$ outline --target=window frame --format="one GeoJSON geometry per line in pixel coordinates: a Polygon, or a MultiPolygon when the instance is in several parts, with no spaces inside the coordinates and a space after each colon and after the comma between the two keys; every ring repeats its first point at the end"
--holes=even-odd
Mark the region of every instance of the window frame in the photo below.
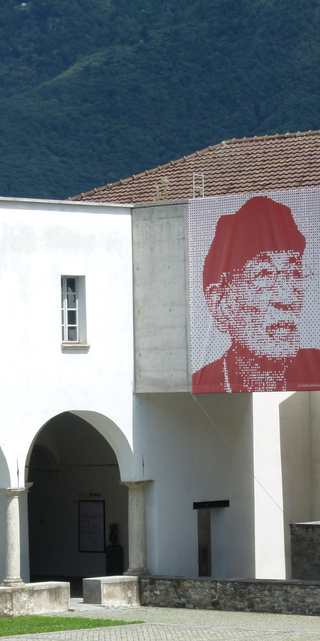
{"type": "Polygon", "coordinates": [[[85,276],[62,275],[60,280],[61,300],[61,345],[62,349],[84,349],[88,348],[86,330],[86,308],[85,285],[85,276]],[[68,294],[74,294],[75,298],[75,305],[68,306],[68,294]],[[68,293],[68,279],[75,281],[73,290],[68,293]],[[76,329],[76,339],[69,338],[69,331],[76,329]],[[70,322],[73,313],[76,316],[74,322],[70,322]]]}

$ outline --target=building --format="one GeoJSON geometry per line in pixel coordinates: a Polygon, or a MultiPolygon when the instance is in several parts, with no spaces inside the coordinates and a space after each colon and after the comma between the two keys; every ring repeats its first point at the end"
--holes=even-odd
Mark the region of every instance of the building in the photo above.
{"type": "Polygon", "coordinates": [[[109,524],[118,525],[118,543],[123,549],[123,568],[130,573],[193,576],[279,578],[290,577],[290,522],[319,520],[320,392],[259,392],[239,394],[192,395],[189,323],[188,278],[188,197],[193,195],[192,174],[204,174],[204,196],[271,191],[320,187],[317,166],[320,149],[319,132],[228,142],[173,164],[65,202],[0,199],[0,231],[2,240],[0,287],[8,312],[3,318],[1,429],[0,560],[1,575],[10,585],[17,581],[18,552],[21,547],[21,579],[46,578],[102,576],[122,561],[107,549],[109,524]],[[201,160],[214,156],[215,172],[211,184],[201,160]],[[143,204],[132,205],[134,185],[143,204]],[[6,532],[14,553],[6,559],[6,532]]]}

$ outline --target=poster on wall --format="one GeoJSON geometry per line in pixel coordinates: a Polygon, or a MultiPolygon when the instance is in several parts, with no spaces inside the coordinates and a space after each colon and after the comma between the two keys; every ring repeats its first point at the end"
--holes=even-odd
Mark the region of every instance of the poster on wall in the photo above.
{"type": "Polygon", "coordinates": [[[320,189],[303,189],[254,194],[246,194],[189,200],[188,228],[191,352],[193,393],[249,392],[258,391],[320,391],[320,189]]]}
{"type": "Polygon", "coordinates": [[[87,501],[81,500],[79,503],[79,552],[105,552],[105,505],[104,501],[87,501]]]}

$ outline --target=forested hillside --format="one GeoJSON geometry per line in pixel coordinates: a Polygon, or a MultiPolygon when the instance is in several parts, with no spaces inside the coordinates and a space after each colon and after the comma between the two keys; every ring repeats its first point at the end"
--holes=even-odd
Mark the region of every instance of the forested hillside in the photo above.
{"type": "Polygon", "coordinates": [[[0,8],[0,119],[1,143],[0,166],[0,196],[63,198],[136,173],[230,138],[320,128],[320,0],[126,0],[36,0],[21,2],[2,0],[0,8]]]}

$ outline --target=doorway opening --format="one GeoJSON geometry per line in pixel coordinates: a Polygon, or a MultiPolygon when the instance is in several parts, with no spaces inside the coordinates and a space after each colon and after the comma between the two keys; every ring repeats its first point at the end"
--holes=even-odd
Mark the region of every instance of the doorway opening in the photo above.
{"type": "Polygon", "coordinates": [[[30,565],[31,581],[63,580],[70,581],[73,596],[80,596],[82,588],[82,578],[121,573],[128,567],[128,507],[127,488],[121,485],[118,462],[114,451],[102,434],[85,420],[69,411],[52,418],[41,430],[34,443],[27,469],[27,480],[33,484],[29,491],[28,502],[30,565]]]}
{"type": "Polygon", "coordinates": [[[225,508],[229,506],[229,500],[219,500],[215,501],[195,502],[192,508],[197,510],[198,550],[198,573],[200,577],[208,577],[223,578],[227,576],[227,569],[226,530],[226,512],[225,508]]]}

